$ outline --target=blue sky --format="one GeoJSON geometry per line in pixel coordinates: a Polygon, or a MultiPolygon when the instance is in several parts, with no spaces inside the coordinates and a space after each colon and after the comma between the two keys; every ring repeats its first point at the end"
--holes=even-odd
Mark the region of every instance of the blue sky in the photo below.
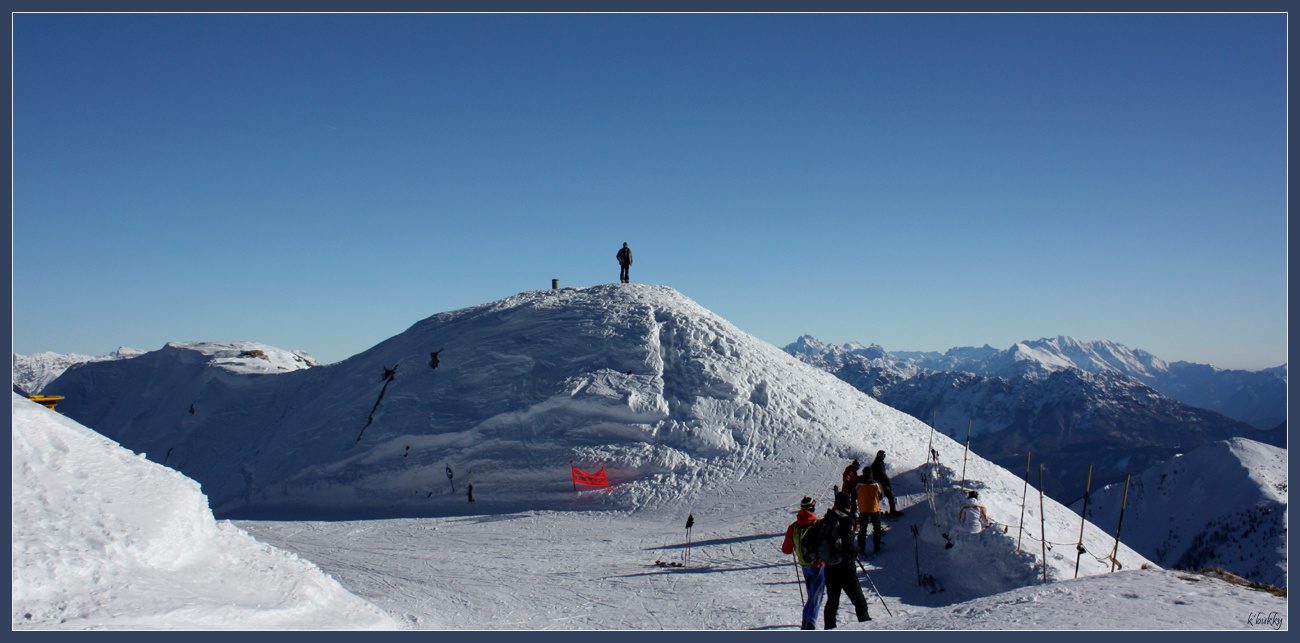
{"type": "Polygon", "coordinates": [[[830,342],[879,343],[888,350],[941,350],[1062,335],[1119,342],[1165,358],[1256,370],[1287,361],[1286,20],[1282,14],[472,15],[332,15],[24,14],[13,17],[13,350],[104,354],[122,345],[153,351],[169,341],[258,341],[336,362],[368,348],[426,317],[535,289],[616,282],[615,252],[625,240],[635,252],[632,281],[672,286],[752,334],[781,347],[806,333],[830,342]]]}

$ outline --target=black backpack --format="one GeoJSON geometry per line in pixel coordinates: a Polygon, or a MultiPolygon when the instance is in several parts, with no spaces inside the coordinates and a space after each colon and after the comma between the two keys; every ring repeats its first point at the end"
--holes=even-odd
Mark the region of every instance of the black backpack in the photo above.
{"type": "Polygon", "coordinates": [[[850,519],[837,511],[830,511],[821,522],[818,555],[826,565],[835,565],[853,557],[851,537],[847,543],[844,536],[844,521],[850,519]]]}

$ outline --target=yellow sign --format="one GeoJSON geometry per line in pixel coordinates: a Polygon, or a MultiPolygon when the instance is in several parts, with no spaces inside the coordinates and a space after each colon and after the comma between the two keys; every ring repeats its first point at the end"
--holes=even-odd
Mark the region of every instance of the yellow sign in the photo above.
{"type": "Polygon", "coordinates": [[[52,410],[54,410],[58,401],[65,399],[64,396],[50,395],[34,395],[26,397],[52,410]]]}

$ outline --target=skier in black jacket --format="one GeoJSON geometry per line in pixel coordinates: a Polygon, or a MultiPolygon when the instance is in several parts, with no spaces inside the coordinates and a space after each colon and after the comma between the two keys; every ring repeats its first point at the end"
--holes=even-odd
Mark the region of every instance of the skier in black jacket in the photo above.
{"type": "Polygon", "coordinates": [[[621,268],[620,275],[621,283],[629,283],[629,268],[632,263],[632,252],[625,241],[622,248],[618,252],[616,256],[621,268]]]}
{"type": "Polygon", "coordinates": [[[858,622],[871,621],[868,605],[859,582],[855,566],[858,550],[855,545],[854,528],[856,517],[851,513],[849,494],[842,491],[836,493],[834,507],[827,511],[823,519],[821,535],[822,545],[820,549],[825,567],[827,602],[825,608],[825,630],[835,629],[841,589],[854,606],[858,622]]]}
{"type": "Polygon", "coordinates": [[[891,517],[896,517],[904,515],[896,509],[896,500],[889,477],[886,471],[885,458],[885,451],[880,449],[871,465],[871,471],[873,476],[888,500],[890,510],[888,515],[891,517]]]}

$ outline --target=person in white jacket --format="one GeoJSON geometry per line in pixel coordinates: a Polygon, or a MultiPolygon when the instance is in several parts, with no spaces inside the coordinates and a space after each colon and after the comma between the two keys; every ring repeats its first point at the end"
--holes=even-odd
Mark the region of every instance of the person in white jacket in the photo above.
{"type": "Polygon", "coordinates": [[[959,510],[957,523],[954,527],[955,532],[966,534],[977,534],[982,532],[984,528],[988,527],[991,523],[987,516],[985,508],[981,505],[976,491],[970,491],[966,500],[959,510]]]}

